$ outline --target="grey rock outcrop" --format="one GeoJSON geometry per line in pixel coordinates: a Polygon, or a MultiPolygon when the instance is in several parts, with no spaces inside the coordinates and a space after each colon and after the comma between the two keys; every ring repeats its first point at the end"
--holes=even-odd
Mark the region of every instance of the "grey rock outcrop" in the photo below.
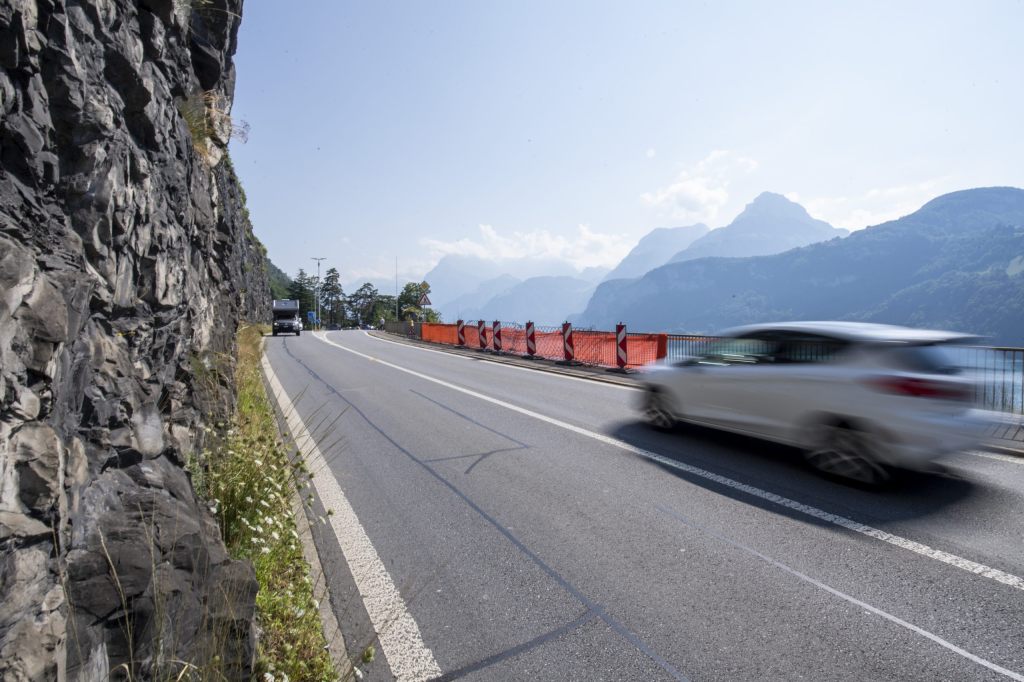
{"type": "Polygon", "coordinates": [[[240,319],[260,319],[269,307],[263,251],[252,235],[237,179],[224,152],[232,128],[228,111],[234,87],[233,61],[242,0],[109,0],[99,3],[70,0],[8,0],[0,10],[0,680],[153,678],[181,670],[181,661],[207,663],[216,652],[221,672],[229,679],[247,679],[253,659],[255,580],[250,565],[227,557],[213,514],[195,495],[183,464],[204,445],[209,427],[228,417],[233,407],[234,332],[240,319]]]}

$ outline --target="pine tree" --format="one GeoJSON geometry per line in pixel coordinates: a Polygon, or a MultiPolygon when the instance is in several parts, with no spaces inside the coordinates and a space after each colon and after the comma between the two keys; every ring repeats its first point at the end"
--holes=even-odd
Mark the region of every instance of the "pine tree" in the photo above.
{"type": "Polygon", "coordinates": [[[322,316],[331,324],[340,323],[344,318],[344,292],[340,283],[340,275],[336,268],[331,267],[326,273],[320,289],[322,316]]]}
{"type": "Polygon", "coordinates": [[[306,313],[315,310],[315,297],[314,290],[316,277],[307,275],[304,270],[300,268],[296,276],[289,287],[288,293],[290,299],[298,300],[300,305],[300,315],[304,321],[307,317],[306,313]]]}

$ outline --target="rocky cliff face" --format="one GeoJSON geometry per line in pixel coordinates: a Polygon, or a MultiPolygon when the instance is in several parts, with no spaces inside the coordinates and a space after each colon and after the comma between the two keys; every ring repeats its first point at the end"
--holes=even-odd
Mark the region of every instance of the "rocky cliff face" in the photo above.
{"type": "Polygon", "coordinates": [[[226,677],[247,678],[252,659],[255,582],[250,565],[227,558],[212,514],[195,496],[183,465],[204,443],[208,428],[231,413],[234,330],[240,318],[262,318],[269,305],[262,250],[253,239],[231,164],[221,158],[232,128],[228,112],[235,80],[232,61],[243,0],[9,0],[0,4],[0,544],[0,679],[96,679],[176,676],[182,661],[208,663],[216,648],[226,677]]]}

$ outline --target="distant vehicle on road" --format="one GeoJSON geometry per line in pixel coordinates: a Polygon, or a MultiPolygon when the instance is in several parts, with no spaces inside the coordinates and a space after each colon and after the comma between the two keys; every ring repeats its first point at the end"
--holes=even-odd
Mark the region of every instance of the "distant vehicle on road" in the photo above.
{"type": "Polygon", "coordinates": [[[300,335],[303,328],[300,316],[299,315],[300,305],[298,300],[291,300],[285,299],[279,300],[275,299],[272,303],[272,311],[273,315],[272,328],[272,333],[274,337],[281,333],[293,333],[296,335],[300,335]]]}
{"type": "Polygon", "coordinates": [[[974,340],[966,334],[873,324],[845,322],[798,322],[754,325],[728,330],[701,355],[651,367],[643,376],[645,417],[652,426],[666,430],[682,420],[801,447],[809,464],[820,472],[871,485],[888,481],[894,467],[923,468],[939,456],[977,445],[989,420],[989,413],[973,409],[974,384],[957,365],[951,346],[974,340]]]}

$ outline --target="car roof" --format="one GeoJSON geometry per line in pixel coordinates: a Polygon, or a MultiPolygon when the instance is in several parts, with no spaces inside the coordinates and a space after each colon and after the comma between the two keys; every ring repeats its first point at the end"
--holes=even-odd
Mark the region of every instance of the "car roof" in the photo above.
{"type": "Polygon", "coordinates": [[[977,340],[978,336],[957,332],[919,329],[901,326],[871,323],[840,321],[797,321],[793,322],[767,323],[740,326],[723,331],[722,336],[736,337],[758,332],[775,331],[796,332],[828,336],[853,342],[874,343],[929,344],[957,341],[970,341],[977,340]]]}

